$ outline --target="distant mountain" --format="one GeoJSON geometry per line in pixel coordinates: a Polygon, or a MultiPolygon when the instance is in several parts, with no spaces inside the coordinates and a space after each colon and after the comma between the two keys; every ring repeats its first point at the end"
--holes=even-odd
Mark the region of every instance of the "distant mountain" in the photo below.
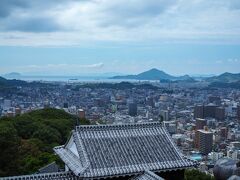
{"type": "Polygon", "coordinates": [[[240,81],[237,81],[228,83],[224,82],[212,82],[209,86],[209,87],[218,88],[229,88],[240,89],[240,81]]]}
{"type": "Polygon", "coordinates": [[[240,81],[240,73],[236,73],[236,74],[226,72],[226,73],[221,74],[221,75],[208,78],[206,78],[207,83],[208,82],[212,82],[210,83],[215,82],[228,83],[232,83],[240,81]]]}
{"type": "Polygon", "coordinates": [[[155,68],[152,69],[147,71],[146,71],[136,75],[117,76],[111,77],[111,79],[128,79],[145,80],[172,80],[170,81],[189,80],[194,81],[194,79],[187,75],[181,76],[178,77],[174,76],[168,74],[163,71],[159,70],[155,68]]]}
{"type": "Polygon", "coordinates": [[[191,77],[198,78],[209,78],[217,75],[215,74],[191,74],[191,77]]]}
{"type": "Polygon", "coordinates": [[[4,77],[9,78],[16,78],[20,76],[21,76],[21,74],[17,72],[13,72],[3,75],[4,77]]]}

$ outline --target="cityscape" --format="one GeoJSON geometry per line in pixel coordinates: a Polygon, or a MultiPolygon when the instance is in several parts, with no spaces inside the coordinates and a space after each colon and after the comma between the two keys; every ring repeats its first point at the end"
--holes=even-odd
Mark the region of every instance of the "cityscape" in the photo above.
{"type": "MultiPolygon", "coordinates": [[[[1,91],[1,96],[0,101],[2,117],[12,117],[33,111],[46,108],[54,108],[63,110],[68,113],[73,115],[77,115],[80,119],[85,118],[89,120],[91,124],[111,124],[115,125],[128,124],[134,124],[154,122],[160,122],[167,130],[176,145],[185,156],[199,163],[198,169],[208,174],[213,175],[214,166],[218,160],[226,157],[234,160],[238,160],[240,156],[240,144],[239,140],[240,136],[239,126],[240,114],[240,88],[212,87],[208,80],[223,78],[226,74],[218,77],[210,78],[206,78],[199,81],[195,80],[182,80],[178,81],[164,80],[146,80],[131,82],[123,81],[119,83],[93,82],[74,82],[77,80],[71,80],[64,82],[57,82],[43,81],[23,83],[25,81],[14,80],[21,84],[8,91],[1,91]]],[[[147,74],[152,73],[154,69],[147,72],[147,74]]]]}
{"type": "Polygon", "coordinates": [[[76,0],[62,1],[0,0],[0,180],[67,180],[90,179],[178,180],[240,180],[240,13],[240,3],[236,0],[196,0],[192,1],[182,0],[115,0],[76,0]]]}

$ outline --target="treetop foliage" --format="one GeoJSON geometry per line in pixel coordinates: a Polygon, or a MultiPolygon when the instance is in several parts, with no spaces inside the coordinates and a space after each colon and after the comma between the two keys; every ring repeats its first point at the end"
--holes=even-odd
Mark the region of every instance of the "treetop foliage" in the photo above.
{"type": "Polygon", "coordinates": [[[40,168],[54,161],[61,165],[61,161],[53,152],[53,147],[60,145],[65,144],[70,135],[72,128],[73,130],[77,120],[82,124],[90,124],[89,120],[83,119],[79,119],[75,116],[69,114],[62,110],[48,108],[46,109],[38,110],[18,116],[12,118],[8,118],[4,117],[0,119],[0,177],[35,173],[40,168]]]}

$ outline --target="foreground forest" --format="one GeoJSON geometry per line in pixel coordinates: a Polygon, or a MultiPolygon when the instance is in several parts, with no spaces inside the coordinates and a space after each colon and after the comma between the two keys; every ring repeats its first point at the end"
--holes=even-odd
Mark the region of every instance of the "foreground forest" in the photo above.
{"type": "MultiPolygon", "coordinates": [[[[53,153],[53,147],[65,144],[69,136],[71,131],[75,126],[78,118],[74,116],[67,113],[62,110],[48,108],[48,109],[37,110],[35,111],[11,118],[4,117],[0,119],[0,177],[34,173],[40,168],[54,161],[61,165],[60,159],[53,153]]],[[[79,120],[80,124],[89,124],[89,121],[83,119],[79,120]]]]}

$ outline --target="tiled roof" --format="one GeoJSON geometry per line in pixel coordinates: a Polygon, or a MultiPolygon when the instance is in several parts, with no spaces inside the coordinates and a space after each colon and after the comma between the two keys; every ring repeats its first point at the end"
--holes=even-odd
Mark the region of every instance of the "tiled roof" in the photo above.
{"type": "Polygon", "coordinates": [[[80,175],[82,173],[86,170],[87,166],[83,166],[82,161],[81,163],[81,159],[80,159],[71,151],[66,148],[63,147],[65,146],[60,146],[53,149],[55,150],[55,151],[60,157],[64,162],[76,175],[80,175]]]}
{"type": "Polygon", "coordinates": [[[131,179],[134,180],[165,180],[153,172],[147,170],[147,171],[144,172],[144,173],[133,178],[131,179]]]}
{"type": "Polygon", "coordinates": [[[67,145],[54,148],[55,151],[65,163],[74,173],[76,175],[87,178],[98,177],[117,176],[142,173],[146,170],[159,171],[165,171],[175,169],[182,169],[194,166],[197,163],[188,159],[182,155],[175,145],[164,127],[159,123],[143,123],[139,124],[111,125],[98,125],[78,126],[72,134],[74,143],[78,153],[78,157],[67,145]]]}
{"type": "Polygon", "coordinates": [[[47,173],[58,172],[59,170],[59,166],[55,163],[57,162],[53,162],[43,167],[38,170],[38,173],[47,173]]]}
{"type": "Polygon", "coordinates": [[[71,172],[55,172],[57,173],[52,173],[36,174],[30,175],[18,176],[14,176],[10,177],[0,178],[0,180],[78,180],[82,179],[71,172]]]}

